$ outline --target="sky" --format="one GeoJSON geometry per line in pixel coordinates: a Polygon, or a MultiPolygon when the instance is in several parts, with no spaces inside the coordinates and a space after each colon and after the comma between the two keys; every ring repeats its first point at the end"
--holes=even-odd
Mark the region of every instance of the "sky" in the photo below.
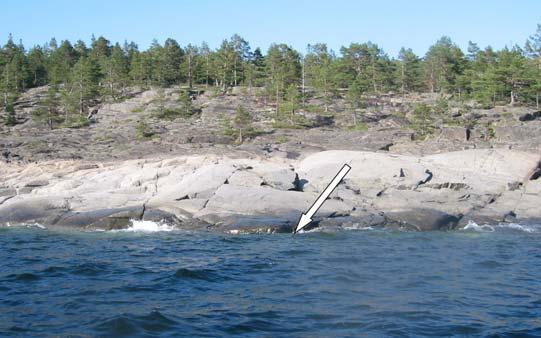
{"type": "Polygon", "coordinates": [[[372,41],[380,46],[391,56],[395,57],[402,46],[411,48],[419,55],[423,55],[434,42],[444,35],[448,36],[465,51],[470,40],[482,47],[491,46],[497,49],[516,44],[523,46],[527,38],[535,32],[537,24],[541,24],[541,0],[492,0],[402,1],[374,0],[370,1],[338,0],[318,1],[288,0],[180,0],[176,1],[156,0],[149,1],[101,0],[90,1],[58,0],[40,1],[28,0],[3,0],[0,7],[0,41],[3,45],[10,33],[17,42],[20,38],[27,48],[37,44],[42,45],[54,36],[58,41],[68,39],[73,42],[80,39],[88,43],[92,35],[102,35],[114,42],[135,41],[141,49],[146,49],[155,38],[162,42],[169,37],[176,39],[181,45],[206,41],[212,49],[217,47],[223,39],[237,33],[247,40],[253,48],[260,46],[264,52],[272,42],[287,43],[303,53],[309,43],[325,42],[329,47],[338,52],[341,46],[356,42],[372,41]]]}

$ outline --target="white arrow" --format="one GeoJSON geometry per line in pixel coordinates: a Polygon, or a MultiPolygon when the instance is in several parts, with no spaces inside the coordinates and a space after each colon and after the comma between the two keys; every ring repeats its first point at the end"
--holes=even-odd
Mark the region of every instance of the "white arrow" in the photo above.
{"type": "Polygon", "coordinates": [[[325,201],[351,169],[350,165],[344,164],[340,171],[336,175],[325,189],[316,200],[307,212],[302,214],[298,223],[294,231],[294,233],[298,232],[311,222],[312,222],[312,218],[317,211],[318,211],[325,201]]]}

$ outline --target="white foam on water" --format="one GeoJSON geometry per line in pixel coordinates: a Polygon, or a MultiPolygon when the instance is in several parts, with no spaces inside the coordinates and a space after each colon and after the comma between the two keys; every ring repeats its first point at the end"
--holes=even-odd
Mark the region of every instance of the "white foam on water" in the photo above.
{"type": "Polygon", "coordinates": [[[27,223],[29,224],[20,224],[12,225],[11,223],[7,222],[5,226],[8,227],[19,227],[34,228],[43,229],[47,229],[47,227],[38,223],[32,223],[34,224],[27,223]]]}
{"type": "Polygon", "coordinates": [[[538,228],[531,226],[522,225],[514,223],[508,223],[504,224],[499,224],[495,226],[498,228],[504,228],[522,231],[530,233],[537,232],[535,231],[539,230],[538,228]]]}
{"type": "Polygon", "coordinates": [[[354,226],[346,226],[342,228],[345,230],[356,230],[367,231],[374,230],[374,228],[370,226],[365,226],[361,227],[353,225],[354,226]]]}
{"type": "Polygon", "coordinates": [[[470,230],[482,232],[493,232],[495,231],[494,227],[484,224],[486,225],[479,225],[473,221],[469,220],[465,227],[461,230],[470,230]]]}
{"type": "Polygon", "coordinates": [[[163,232],[169,232],[175,230],[175,228],[162,222],[158,222],[143,220],[130,220],[130,226],[125,229],[116,230],[112,230],[112,232],[140,232],[144,233],[163,232]]]}
{"type": "Polygon", "coordinates": [[[470,220],[467,224],[462,230],[469,230],[481,232],[493,232],[497,230],[504,230],[508,229],[512,230],[521,231],[529,233],[533,233],[541,230],[539,227],[523,225],[515,223],[502,223],[494,225],[487,225],[489,224],[480,225],[470,220]]]}

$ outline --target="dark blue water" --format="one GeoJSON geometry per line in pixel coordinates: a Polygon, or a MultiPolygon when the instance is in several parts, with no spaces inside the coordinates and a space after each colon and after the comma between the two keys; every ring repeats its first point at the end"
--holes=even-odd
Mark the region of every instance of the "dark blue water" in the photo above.
{"type": "Polygon", "coordinates": [[[263,235],[228,235],[176,232],[136,233],[87,233],[21,228],[2,228],[0,234],[0,336],[219,336],[230,335],[253,336],[302,336],[321,337],[344,336],[473,336],[516,337],[541,336],[541,228],[521,229],[500,228],[468,231],[419,233],[377,230],[312,233],[293,236],[285,234],[263,235]]]}

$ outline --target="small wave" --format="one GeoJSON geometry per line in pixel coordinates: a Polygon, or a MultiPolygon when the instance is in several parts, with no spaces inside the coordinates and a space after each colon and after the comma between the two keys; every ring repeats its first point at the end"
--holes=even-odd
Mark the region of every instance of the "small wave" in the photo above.
{"type": "Polygon", "coordinates": [[[12,224],[8,222],[5,225],[5,227],[10,228],[23,227],[30,228],[47,229],[47,227],[38,223],[29,224],[31,223],[25,224],[12,224]]]}
{"type": "Polygon", "coordinates": [[[513,223],[502,223],[494,225],[490,225],[486,224],[480,225],[470,220],[462,230],[467,230],[481,232],[494,232],[497,230],[512,230],[525,232],[530,233],[537,232],[538,228],[534,226],[530,226],[513,223]]]}
{"type": "Polygon", "coordinates": [[[227,279],[218,275],[216,271],[208,269],[192,269],[182,268],[177,270],[174,274],[175,278],[184,279],[189,279],[202,280],[210,282],[215,282],[227,279]]]}
{"type": "Polygon", "coordinates": [[[495,227],[500,228],[504,228],[522,231],[525,232],[532,233],[537,231],[536,227],[532,226],[521,225],[519,224],[513,223],[510,223],[506,224],[500,224],[495,227]]]}
{"type": "Polygon", "coordinates": [[[358,226],[352,225],[354,226],[346,226],[342,228],[345,230],[353,230],[368,231],[375,230],[374,227],[370,226],[358,226]]]}
{"type": "Polygon", "coordinates": [[[494,227],[484,224],[486,225],[480,225],[470,220],[469,220],[465,227],[461,230],[469,230],[481,232],[493,232],[495,231],[494,227]]]}
{"type": "Polygon", "coordinates": [[[12,274],[7,276],[7,278],[11,280],[24,281],[36,281],[40,279],[41,278],[37,275],[32,273],[21,273],[19,274],[12,274]]]}
{"type": "Polygon", "coordinates": [[[128,314],[120,315],[106,320],[96,326],[95,330],[107,336],[131,336],[141,334],[163,333],[175,329],[178,323],[172,319],[167,317],[155,309],[149,314],[140,316],[128,314]]]}
{"type": "Polygon", "coordinates": [[[84,262],[73,267],[70,272],[75,275],[93,276],[97,276],[102,274],[107,271],[107,269],[109,265],[104,263],[90,262],[84,262]]]}
{"type": "Polygon", "coordinates": [[[174,227],[162,222],[157,222],[145,220],[130,220],[130,226],[125,229],[115,230],[111,230],[111,232],[141,232],[145,233],[160,232],[169,232],[175,230],[174,227]]]}

